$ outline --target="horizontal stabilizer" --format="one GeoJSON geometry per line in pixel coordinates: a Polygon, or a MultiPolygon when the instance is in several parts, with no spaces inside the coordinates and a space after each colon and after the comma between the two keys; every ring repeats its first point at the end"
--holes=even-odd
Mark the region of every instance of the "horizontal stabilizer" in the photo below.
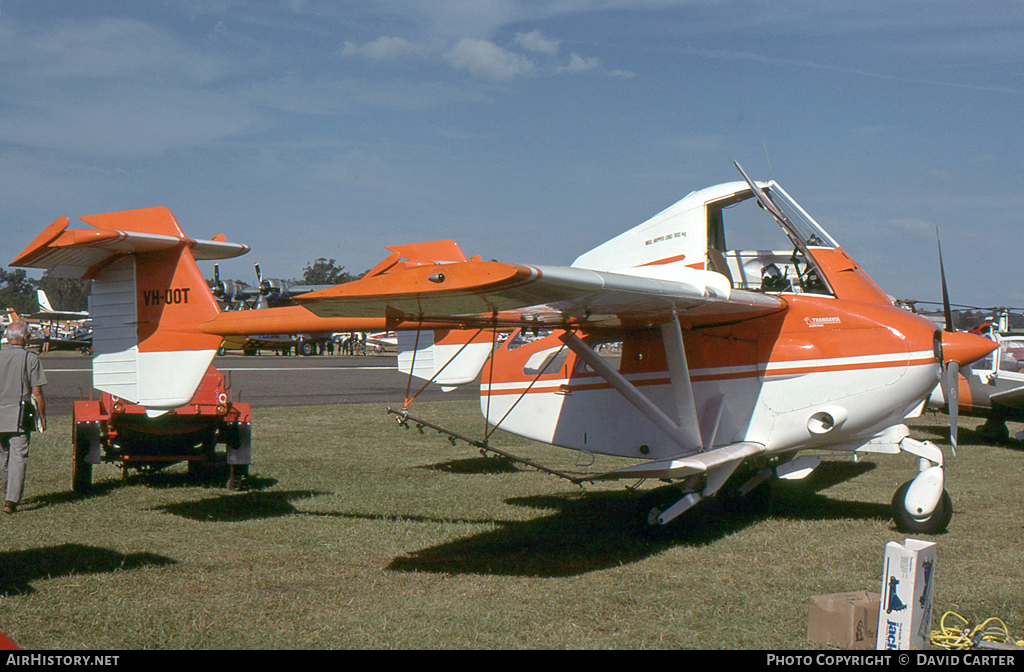
{"type": "Polygon", "coordinates": [[[663,460],[651,461],[619,469],[596,476],[594,480],[605,480],[647,478],[659,478],[674,479],[704,473],[714,468],[730,462],[740,461],[761,453],[765,451],[765,445],[751,442],[740,442],[708,451],[689,454],[663,460]]]}
{"type": "Polygon", "coordinates": [[[204,260],[230,258],[246,253],[249,249],[248,245],[225,242],[222,235],[210,240],[198,240],[186,237],[169,210],[161,207],[81,217],[93,229],[68,229],[70,222],[67,217],[61,217],[48,226],[10,265],[14,266],[49,269],[52,276],[59,277],[92,279],[108,265],[129,254],[157,252],[182,247],[189,248],[194,259],[204,260]]]}

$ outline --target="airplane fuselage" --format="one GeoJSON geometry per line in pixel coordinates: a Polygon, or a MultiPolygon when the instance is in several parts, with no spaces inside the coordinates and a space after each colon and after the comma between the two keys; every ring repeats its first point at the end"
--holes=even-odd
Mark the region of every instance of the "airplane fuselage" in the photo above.
{"type": "MultiPolygon", "coordinates": [[[[695,405],[702,426],[716,426],[713,446],[744,441],[761,443],[772,453],[810,447],[855,449],[918,413],[941,374],[933,323],[892,306],[807,295],[787,295],[788,311],[738,323],[685,331],[684,342],[695,405]]],[[[630,457],[656,459],[679,453],[679,447],[559,340],[559,332],[516,348],[516,339],[508,339],[496,353],[493,367],[484,367],[481,388],[481,409],[490,422],[516,434],[577,450],[630,457]]],[[[624,377],[671,417],[675,395],[661,334],[651,329],[626,330],[581,336],[604,355],[624,377]]]]}

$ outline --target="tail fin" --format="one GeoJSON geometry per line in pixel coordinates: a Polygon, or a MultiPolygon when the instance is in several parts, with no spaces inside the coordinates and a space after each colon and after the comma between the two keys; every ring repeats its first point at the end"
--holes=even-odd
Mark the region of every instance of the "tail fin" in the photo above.
{"type": "Polygon", "coordinates": [[[81,217],[96,229],[67,230],[68,218],[61,218],[49,226],[11,265],[45,268],[62,277],[92,279],[93,357],[93,387],[157,411],[185,405],[192,397],[221,343],[221,337],[197,332],[195,326],[214,317],[220,310],[195,260],[226,258],[246,253],[249,246],[226,243],[221,236],[205,242],[186,238],[170,211],[161,207],[81,217]]]}
{"type": "Polygon", "coordinates": [[[44,290],[40,289],[37,289],[37,299],[39,306],[40,311],[51,312],[55,312],[50,303],[46,294],[44,290]]]}

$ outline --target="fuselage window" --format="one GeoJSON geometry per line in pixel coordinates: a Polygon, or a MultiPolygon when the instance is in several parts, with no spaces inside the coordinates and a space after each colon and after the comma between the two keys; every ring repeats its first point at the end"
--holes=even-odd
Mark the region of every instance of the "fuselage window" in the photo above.
{"type": "Polygon", "coordinates": [[[527,376],[547,375],[554,374],[561,372],[570,351],[567,347],[561,346],[543,350],[533,354],[526,362],[523,369],[523,374],[527,376]]]}
{"type": "MultiPolygon", "coordinates": [[[[601,359],[613,369],[617,371],[620,369],[623,345],[621,340],[612,340],[592,343],[591,346],[601,359]]],[[[576,370],[580,372],[592,373],[596,373],[593,368],[580,359],[578,359],[576,365],[576,370]]]]}

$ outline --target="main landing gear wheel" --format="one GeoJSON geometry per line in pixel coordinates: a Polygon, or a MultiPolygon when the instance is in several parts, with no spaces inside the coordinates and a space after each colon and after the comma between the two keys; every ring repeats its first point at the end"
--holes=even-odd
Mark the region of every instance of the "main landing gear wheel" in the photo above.
{"type": "Polygon", "coordinates": [[[948,527],[953,515],[953,508],[950,495],[944,490],[935,510],[928,516],[922,518],[914,516],[907,510],[905,502],[907,493],[913,481],[908,481],[899,487],[893,497],[892,503],[894,520],[899,530],[905,532],[925,534],[934,534],[942,532],[948,527]]]}
{"type": "Polygon", "coordinates": [[[638,530],[646,536],[657,537],[669,533],[677,527],[678,517],[666,524],[660,523],[658,519],[666,511],[677,503],[686,493],[677,487],[668,486],[645,493],[637,503],[634,513],[634,521],[638,530]]]}

